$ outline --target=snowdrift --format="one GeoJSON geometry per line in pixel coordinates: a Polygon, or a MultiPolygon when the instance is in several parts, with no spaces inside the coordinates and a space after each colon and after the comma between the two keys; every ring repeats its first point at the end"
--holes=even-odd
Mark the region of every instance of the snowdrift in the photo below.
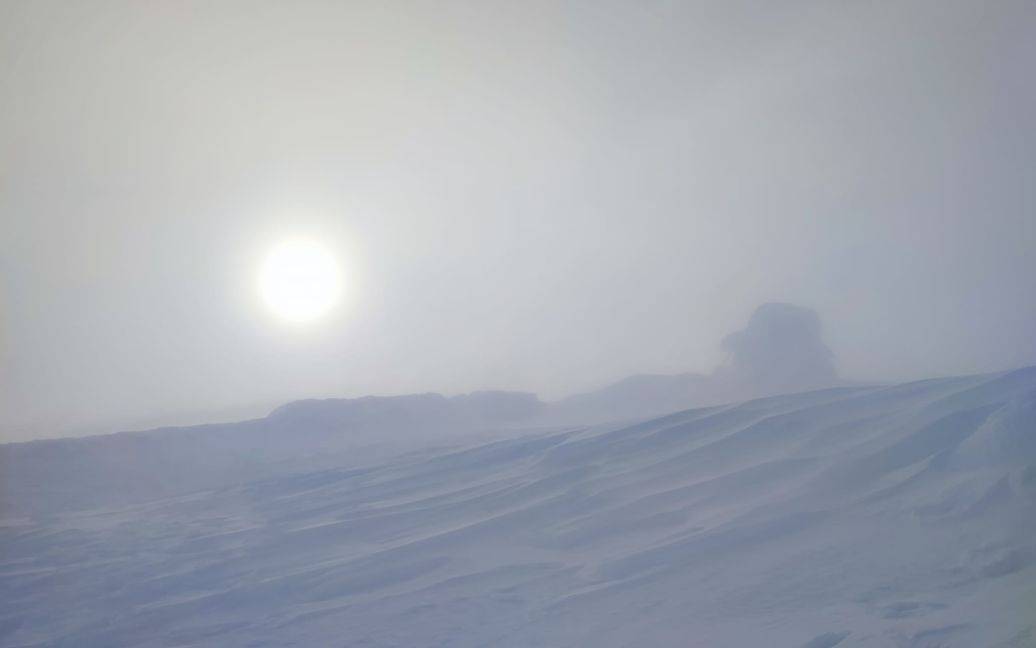
{"type": "MultiPolygon", "coordinates": [[[[643,422],[524,433],[458,449],[429,448],[368,463],[294,472],[142,502],[35,514],[9,513],[0,524],[0,645],[135,646],[810,646],[1029,646],[1036,637],[1036,367],[995,375],[939,379],[888,387],[843,387],[686,411],[643,422]]],[[[171,459],[189,481],[191,465],[171,459]]]]}

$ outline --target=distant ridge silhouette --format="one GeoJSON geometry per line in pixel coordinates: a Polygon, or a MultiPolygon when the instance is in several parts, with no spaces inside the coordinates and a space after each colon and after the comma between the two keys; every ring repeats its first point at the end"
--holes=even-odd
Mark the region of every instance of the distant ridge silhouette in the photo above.
{"type": "Polygon", "coordinates": [[[823,341],[820,317],[814,310],[788,303],[771,302],[762,304],[754,311],[745,328],[723,338],[722,347],[727,354],[725,361],[712,374],[688,373],[669,375],[634,375],[596,391],[575,395],[551,404],[547,415],[551,420],[565,422],[600,422],[608,420],[641,418],[692,407],[717,404],[765,396],[845,385],[835,369],[833,354],[823,341]]]}

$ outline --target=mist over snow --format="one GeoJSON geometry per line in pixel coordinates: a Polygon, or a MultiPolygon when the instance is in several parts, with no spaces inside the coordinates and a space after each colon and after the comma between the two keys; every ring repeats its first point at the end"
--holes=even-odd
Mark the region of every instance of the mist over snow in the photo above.
{"type": "Polygon", "coordinates": [[[756,308],[744,329],[733,332],[722,339],[721,347],[725,355],[724,361],[709,374],[687,373],[669,375],[657,374],[633,375],[596,391],[567,397],[554,404],[544,416],[549,420],[587,423],[648,416],[696,406],[722,403],[775,394],[849,384],[838,376],[833,354],[823,341],[820,317],[814,310],[792,304],[770,302],[756,308]]]}
{"type": "Polygon", "coordinates": [[[1036,1],[774,2],[727,0],[0,0],[0,648],[1036,648],[1036,1]]]}
{"type": "Polygon", "coordinates": [[[641,375],[556,402],[529,393],[486,391],[450,397],[434,394],[293,401],[249,421],[0,445],[0,646],[228,646],[286,645],[469,646],[907,646],[1027,646],[1036,635],[1036,368],[887,385],[856,383],[839,378],[816,311],[783,302],[758,307],[743,328],[721,339],[726,358],[709,374],[641,375]]]}
{"type": "Polygon", "coordinates": [[[338,403],[293,403],[261,421],[229,426],[1,446],[7,495],[0,524],[0,645],[264,646],[297,645],[452,646],[910,646],[1032,646],[1036,570],[1036,367],[1004,373],[936,379],[889,386],[846,386],[686,410],[634,423],[500,431],[476,438],[455,434],[482,411],[482,398],[509,412],[529,404],[528,397],[473,396],[457,400],[431,396],[338,403]],[[349,431],[414,435],[453,427],[452,448],[422,440],[393,451],[340,450],[349,431]],[[104,472],[24,470],[13,478],[9,468],[85,454],[94,462],[120,458],[104,472]],[[278,439],[291,449],[291,462],[277,452],[278,439]]]}
{"type": "Polygon", "coordinates": [[[117,503],[128,504],[297,471],[366,461],[428,446],[446,446],[551,426],[613,422],[646,418],[689,408],[726,403],[773,394],[847,385],[835,374],[830,351],[823,345],[819,316],[810,309],[783,303],[766,303],[757,308],[744,328],[722,339],[729,358],[711,374],[633,375],[596,391],[547,402],[532,393],[483,391],[449,397],[434,393],[384,397],[308,399],[282,404],[264,417],[240,422],[0,445],[0,461],[6,485],[0,493],[0,503],[8,514],[117,503]]]}
{"type": "Polygon", "coordinates": [[[716,344],[768,299],[809,306],[821,314],[842,375],[870,382],[998,371],[1036,364],[1032,170],[1036,165],[1036,84],[1031,84],[1036,8],[1030,0],[913,0],[907,4],[629,0],[452,0],[423,3],[370,0],[254,0],[247,3],[3,0],[0,14],[0,442],[258,418],[286,400],[494,389],[535,393],[554,401],[635,374],[709,373],[727,354],[716,344]],[[270,255],[302,239],[336,270],[309,287],[317,293],[280,295],[271,311],[270,255]],[[329,290],[335,305],[304,326],[293,326],[284,313],[329,290]]]}
{"type": "Polygon", "coordinates": [[[726,363],[717,372],[720,379],[730,382],[743,384],[745,389],[774,393],[820,388],[834,384],[838,378],[831,351],[822,341],[820,317],[815,311],[787,303],[767,303],[757,308],[744,329],[728,335],[722,342],[722,348],[729,354],[726,363]]]}

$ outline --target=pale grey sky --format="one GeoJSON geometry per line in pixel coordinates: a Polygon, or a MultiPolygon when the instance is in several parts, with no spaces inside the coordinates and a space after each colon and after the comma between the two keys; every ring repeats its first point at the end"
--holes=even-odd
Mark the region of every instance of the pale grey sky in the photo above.
{"type": "Polygon", "coordinates": [[[789,301],[817,309],[844,376],[893,380],[1036,364],[1036,181],[1036,95],[1030,69],[1036,57],[1036,5],[1031,2],[260,2],[0,2],[0,441],[250,416],[291,398],[494,388],[530,390],[549,398],[597,386],[630,373],[709,370],[721,360],[719,342],[765,300],[789,301]],[[254,283],[259,259],[270,244],[296,233],[318,238],[340,255],[349,275],[349,298],[326,319],[304,327],[284,326],[257,302],[254,283]]]}

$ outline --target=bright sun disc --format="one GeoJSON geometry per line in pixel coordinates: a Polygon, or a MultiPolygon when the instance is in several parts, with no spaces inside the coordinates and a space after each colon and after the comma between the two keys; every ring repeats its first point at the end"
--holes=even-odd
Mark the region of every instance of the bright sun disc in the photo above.
{"type": "Polygon", "coordinates": [[[279,316],[293,322],[303,322],[315,319],[329,311],[337,301],[341,288],[340,270],[334,256],[324,247],[315,242],[306,240],[294,240],[281,243],[270,252],[262,264],[259,276],[259,289],[264,302],[279,316]]]}

